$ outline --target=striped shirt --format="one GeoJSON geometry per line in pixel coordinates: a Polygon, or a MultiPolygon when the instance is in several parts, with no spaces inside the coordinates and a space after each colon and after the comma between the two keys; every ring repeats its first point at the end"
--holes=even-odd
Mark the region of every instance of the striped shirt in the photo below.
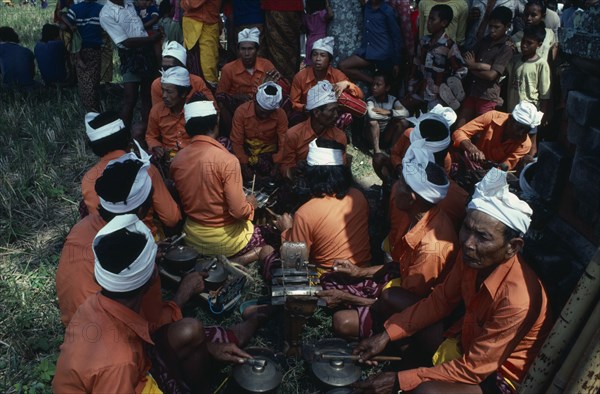
{"type": "Polygon", "coordinates": [[[91,48],[95,47],[100,48],[102,44],[102,29],[100,25],[99,16],[101,10],[103,6],[93,1],[85,1],[73,5],[69,10],[66,16],[71,23],[76,25],[82,39],[82,48],[91,48]]]}

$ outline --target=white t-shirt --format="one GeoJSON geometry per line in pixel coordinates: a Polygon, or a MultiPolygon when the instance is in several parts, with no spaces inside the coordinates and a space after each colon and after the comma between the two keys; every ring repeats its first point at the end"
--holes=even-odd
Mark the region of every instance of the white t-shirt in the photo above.
{"type": "Polygon", "coordinates": [[[131,0],[125,0],[124,6],[120,6],[108,0],[100,12],[100,22],[101,26],[109,35],[117,47],[123,48],[122,42],[129,38],[142,37],[146,37],[147,33],[144,28],[142,21],[137,14],[134,6],[131,0]]]}

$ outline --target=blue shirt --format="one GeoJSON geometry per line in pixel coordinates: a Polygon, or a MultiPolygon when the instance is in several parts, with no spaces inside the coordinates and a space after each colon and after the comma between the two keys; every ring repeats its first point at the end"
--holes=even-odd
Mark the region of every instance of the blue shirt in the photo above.
{"type": "Polygon", "coordinates": [[[235,27],[239,26],[260,24],[264,24],[264,13],[262,9],[261,10],[260,0],[233,0],[233,22],[235,27]]]}
{"type": "Polygon", "coordinates": [[[76,25],[79,33],[82,39],[82,48],[100,48],[102,45],[102,29],[100,25],[99,16],[103,6],[93,1],[83,1],[72,6],[69,10],[66,16],[69,22],[76,25]]]}
{"type": "Polygon", "coordinates": [[[34,59],[34,55],[32,51],[15,43],[8,42],[6,43],[0,43],[0,74],[2,77],[3,84],[10,86],[30,87],[35,84],[33,77],[35,68],[34,59]]]}
{"type": "Polygon", "coordinates": [[[356,52],[357,55],[367,60],[390,60],[395,64],[400,64],[402,45],[402,36],[393,9],[387,4],[382,2],[376,10],[372,8],[371,3],[367,3],[364,8],[364,28],[361,47],[356,52]]]}
{"type": "Polygon", "coordinates": [[[137,7],[135,7],[136,11],[142,22],[144,24],[148,22],[152,19],[153,16],[159,16],[159,11],[157,7],[153,5],[149,7],[144,9],[140,9],[137,7]]]}
{"type": "Polygon", "coordinates": [[[53,40],[45,43],[40,41],[37,43],[34,49],[35,56],[42,78],[47,85],[60,82],[64,82],[67,76],[65,64],[66,56],[66,50],[62,40],[53,40]]]}

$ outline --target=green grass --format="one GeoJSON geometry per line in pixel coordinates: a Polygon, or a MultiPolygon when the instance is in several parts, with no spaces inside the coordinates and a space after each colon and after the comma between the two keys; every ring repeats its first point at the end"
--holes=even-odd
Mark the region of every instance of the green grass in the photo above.
{"type": "MultiPolygon", "coordinates": [[[[97,160],[86,147],[83,120],[84,113],[75,88],[61,90],[53,89],[29,95],[0,89],[0,133],[3,142],[0,146],[0,300],[0,393],[41,393],[52,392],[50,384],[64,331],[59,319],[54,278],[56,267],[64,239],[70,228],[78,219],[77,205],[80,200],[80,181],[84,171],[97,160]]],[[[45,10],[28,6],[0,7],[0,25],[13,27],[19,35],[22,45],[32,49],[40,36],[43,23],[52,23],[55,1],[45,10]]],[[[302,363],[290,365],[280,392],[287,393],[315,392],[314,382],[306,378],[306,370],[302,363]]],[[[305,329],[306,339],[315,339],[330,336],[330,317],[321,310],[305,329]]],[[[353,169],[357,177],[367,176],[370,158],[354,148],[348,151],[354,156],[353,169]]],[[[261,281],[248,285],[246,299],[255,298],[264,292],[261,281]]],[[[109,96],[105,104],[109,109],[119,110],[118,97],[109,96]]],[[[207,325],[216,321],[198,308],[195,312],[207,325]]],[[[237,312],[222,321],[223,325],[234,324],[240,320],[237,312]]],[[[255,345],[263,345],[267,343],[264,335],[253,340],[255,345]]]]}

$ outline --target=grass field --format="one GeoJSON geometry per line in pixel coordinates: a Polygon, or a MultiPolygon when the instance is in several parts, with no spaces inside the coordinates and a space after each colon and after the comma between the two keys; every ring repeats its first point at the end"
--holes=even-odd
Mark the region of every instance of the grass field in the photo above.
{"type": "MultiPolygon", "coordinates": [[[[64,331],[59,319],[54,280],[55,270],[64,238],[78,217],[77,206],[81,198],[79,187],[82,173],[97,160],[85,146],[83,120],[84,113],[75,88],[59,90],[52,89],[29,95],[0,89],[0,134],[3,142],[0,149],[0,393],[43,393],[51,391],[50,384],[64,331]]],[[[0,7],[0,25],[13,27],[19,35],[22,45],[32,49],[40,36],[43,24],[51,22],[55,1],[45,10],[29,6],[0,7]]],[[[309,392],[313,390],[305,378],[304,365],[298,364],[288,370],[281,392],[309,392]]],[[[307,338],[322,338],[329,327],[329,317],[321,312],[307,329],[307,338]]],[[[369,174],[370,158],[354,148],[349,149],[354,157],[353,168],[358,178],[369,174]]],[[[110,96],[105,103],[108,109],[118,109],[120,101],[110,96]]],[[[261,291],[260,285],[253,285],[246,297],[250,298],[261,291]]],[[[223,323],[234,322],[240,316],[234,315],[223,323]]],[[[261,337],[255,342],[261,345],[261,337]]]]}

